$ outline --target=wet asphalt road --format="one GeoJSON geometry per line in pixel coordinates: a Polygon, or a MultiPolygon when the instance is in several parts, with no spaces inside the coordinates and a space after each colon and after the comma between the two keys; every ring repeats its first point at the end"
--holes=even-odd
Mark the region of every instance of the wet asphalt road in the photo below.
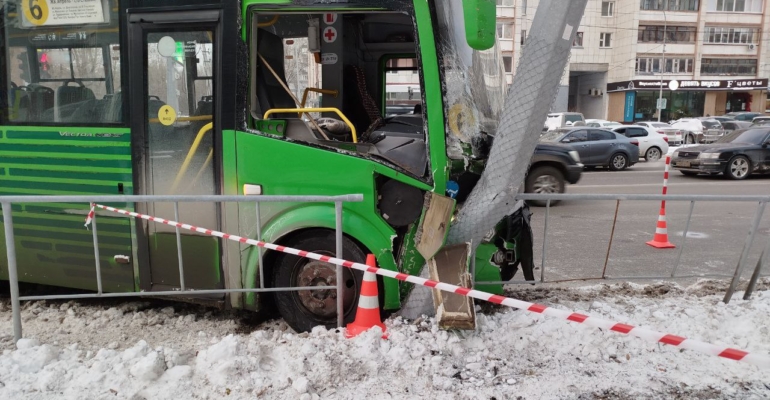
{"type": "MultiPolygon", "coordinates": [[[[601,276],[605,265],[616,205],[614,201],[564,201],[550,209],[545,274],[546,281],[601,276]]],[[[669,241],[676,245],[676,249],[655,249],[644,243],[653,239],[661,202],[653,201],[622,201],[619,207],[612,244],[606,269],[606,276],[614,277],[643,276],[670,276],[684,240],[683,235],[690,203],[667,201],[666,206],[669,241]]],[[[737,265],[753,219],[759,203],[713,202],[696,202],[677,275],[733,274],[737,265]]],[[[643,160],[625,171],[614,172],[603,169],[584,172],[578,184],[567,186],[567,193],[604,194],[661,194],[665,165],[663,161],[648,163],[643,160]]],[[[731,181],[721,176],[707,176],[687,177],[672,169],[670,176],[668,194],[735,195],[770,195],[770,176],[755,176],[743,181],[731,181]]],[[[770,207],[766,208],[752,246],[743,275],[745,279],[749,278],[763,248],[770,240],[770,207]]],[[[545,208],[532,207],[536,266],[541,265],[545,208]]],[[[682,283],[694,282],[694,279],[683,279],[682,283]]],[[[540,270],[536,270],[536,277],[540,277],[540,270]]],[[[520,274],[515,279],[523,279],[520,274]]]]}

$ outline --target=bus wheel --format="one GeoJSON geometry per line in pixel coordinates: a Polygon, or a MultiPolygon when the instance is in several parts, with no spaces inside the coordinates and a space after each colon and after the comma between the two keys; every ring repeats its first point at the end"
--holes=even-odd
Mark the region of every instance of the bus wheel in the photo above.
{"type": "MultiPolygon", "coordinates": [[[[279,312],[288,325],[298,332],[307,332],[316,326],[323,325],[330,329],[337,326],[337,292],[333,289],[275,292],[275,302],[279,312]]],[[[336,265],[283,253],[277,257],[273,272],[273,287],[337,286],[336,265]]],[[[335,235],[333,231],[321,230],[308,230],[293,237],[284,244],[285,246],[334,257],[336,253],[335,235]]],[[[361,285],[363,272],[343,267],[344,290],[342,294],[346,324],[353,321],[357,307],[357,300],[361,285]]],[[[363,263],[366,257],[364,251],[349,238],[343,237],[343,259],[363,263]]]]}

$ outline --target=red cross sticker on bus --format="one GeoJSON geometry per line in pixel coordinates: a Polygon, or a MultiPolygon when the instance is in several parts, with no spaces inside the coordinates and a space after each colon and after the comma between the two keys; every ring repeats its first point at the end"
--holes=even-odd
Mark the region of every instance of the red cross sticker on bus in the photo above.
{"type": "Polygon", "coordinates": [[[324,15],[324,21],[327,25],[331,25],[335,23],[337,20],[337,14],[335,13],[327,13],[325,14],[324,15]]]}
{"type": "Polygon", "coordinates": [[[337,32],[335,28],[333,27],[327,27],[326,29],[325,27],[323,34],[323,38],[326,43],[332,43],[336,41],[337,37],[337,32]]]}

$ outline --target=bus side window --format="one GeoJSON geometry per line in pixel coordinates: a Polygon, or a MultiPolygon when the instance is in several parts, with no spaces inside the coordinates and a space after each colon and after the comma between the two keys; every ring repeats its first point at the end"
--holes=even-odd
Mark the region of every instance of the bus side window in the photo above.
{"type": "MultiPolygon", "coordinates": [[[[53,28],[48,26],[32,27],[20,27],[13,19],[18,17],[6,15],[5,25],[0,28],[0,40],[5,41],[7,60],[4,80],[15,83],[5,96],[9,123],[40,123],[67,126],[102,124],[113,124],[122,122],[121,97],[113,97],[121,88],[120,69],[120,53],[117,33],[100,25],[68,25],[64,28],[53,28]],[[43,42],[31,39],[48,35],[43,47],[39,47],[43,42]]],[[[110,22],[117,28],[117,19],[110,22]]]]}

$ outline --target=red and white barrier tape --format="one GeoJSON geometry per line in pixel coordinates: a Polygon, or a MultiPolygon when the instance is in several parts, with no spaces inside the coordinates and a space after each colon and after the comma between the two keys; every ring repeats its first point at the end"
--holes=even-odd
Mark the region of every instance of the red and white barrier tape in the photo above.
{"type": "Polygon", "coordinates": [[[95,212],[95,203],[91,203],[91,207],[89,212],[87,215],[86,221],[85,224],[86,228],[88,228],[94,216],[95,212]]]}
{"type": "MultiPolygon", "coordinates": [[[[109,211],[181,228],[205,234],[316,260],[376,274],[419,285],[474,298],[477,299],[570,321],[597,328],[634,336],[652,342],[657,342],[703,353],[743,362],[770,369],[770,356],[759,354],[754,354],[738,349],[715,345],[670,334],[666,334],[647,329],[610,321],[579,313],[556,309],[541,305],[467,288],[422,278],[332,257],[228,234],[160,218],[141,214],[102,205],[94,204],[93,206],[109,211]]],[[[89,213],[87,224],[91,221],[93,214],[89,213]]]]}

